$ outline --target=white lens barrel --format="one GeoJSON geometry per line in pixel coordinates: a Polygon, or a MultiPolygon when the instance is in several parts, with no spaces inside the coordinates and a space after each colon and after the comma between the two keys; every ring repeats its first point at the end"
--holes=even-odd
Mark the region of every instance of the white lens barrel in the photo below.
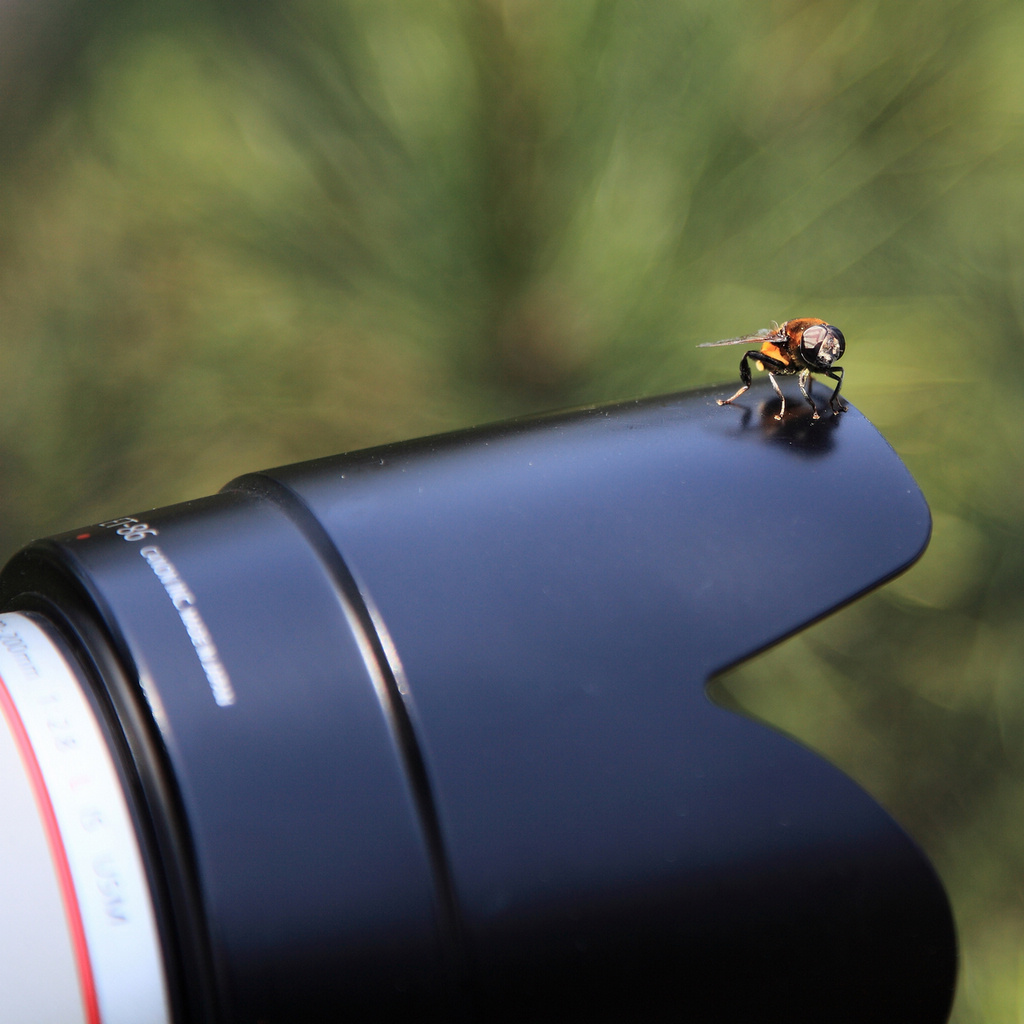
{"type": "Polygon", "coordinates": [[[53,640],[34,618],[18,613],[0,614],[0,860],[5,895],[0,901],[0,1020],[12,1024],[166,1024],[170,1021],[164,966],[152,901],[136,831],[111,751],[78,677],[53,640]]]}

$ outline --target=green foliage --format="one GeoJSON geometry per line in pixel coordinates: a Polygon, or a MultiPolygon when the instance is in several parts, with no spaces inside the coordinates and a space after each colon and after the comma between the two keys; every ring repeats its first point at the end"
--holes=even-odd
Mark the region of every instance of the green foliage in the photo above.
{"type": "Polygon", "coordinates": [[[732,350],[696,351],[695,344],[808,314],[840,324],[848,340],[845,394],[879,425],[920,481],[936,513],[934,543],[922,563],[901,580],[717,684],[718,692],[828,754],[882,799],[928,848],[952,892],[965,951],[956,1021],[1015,1021],[1024,1007],[1024,832],[1024,600],[1024,381],[1018,363],[1024,319],[1024,9],[1009,0],[655,0],[651,2],[503,0],[68,2],[44,45],[25,43],[24,89],[0,88],[0,380],[0,542],[7,553],[31,536],[211,491],[249,469],[564,404],[623,398],[736,378],[732,350]]]}

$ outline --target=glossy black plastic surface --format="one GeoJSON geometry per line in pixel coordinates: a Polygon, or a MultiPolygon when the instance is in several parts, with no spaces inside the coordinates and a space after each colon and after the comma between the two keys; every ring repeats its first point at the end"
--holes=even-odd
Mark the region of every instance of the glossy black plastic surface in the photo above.
{"type": "Polygon", "coordinates": [[[57,599],[57,579],[72,579],[138,687],[135,704],[150,711],[160,771],[173,780],[196,881],[188,897],[207,917],[219,1012],[224,1020],[385,1019],[559,1020],[582,1012],[592,1019],[941,1022],[949,1011],[956,945],[946,896],[925,857],[878,805],[839,771],[793,741],[709,703],[707,678],[881,583],[916,559],[929,538],[928,507],[897,455],[857,411],[812,423],[804,406],[775,422],[768,387],[758,383],[737,407],[717,407],[718,389],[545,417],[346,455],[243,478],[212,499],[145,514],[161,550],[191,587],[238,695],[234,705],[219,707],[169,597],[133,544],[97,528],[39,544],[12,560],[0,581],[7,606],[57,599]]]}
{"type": "Polygon", "coordinates": [[[707,393],[635,403],[393,447],[273,473],[327,529],[390,634],[434,790],[469,947],[490,1020],[532,1014],[541,991],[551,1020],[585,1005],[589,1013],[671,1015],[689,1008],[712,1020],[747,1011],[763,1019],[939,1019],[950,992],[951,932],[943,897],[920,856],[877,805],[839,772],[789,740],[710,704],[703,689],[709,676],[859,595],[913,561],[927,542],[930,518],[921,493],[888,445],[857,412],[812,423],[805,407],[779,425],[761,387],[744,407],[719,408],[707,393]],[[671,995],[649,980],[662,971],[682,986],[671,995]],[[904,973],[914,961],[921,989],[904,973]]]}

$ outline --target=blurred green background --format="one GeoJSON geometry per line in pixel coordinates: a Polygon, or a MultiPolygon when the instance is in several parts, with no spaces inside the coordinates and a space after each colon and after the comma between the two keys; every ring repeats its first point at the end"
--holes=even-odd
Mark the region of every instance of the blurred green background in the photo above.
{"type": "Polygon", "coordinates": [[[907,576],[713,685],[717,692],[823,751],[878,796],[926,847],[951,891],[964,952],[954,1020],[962,1024],[1024,1021],[1024,372],[1024,5],[1008,0],[647,0],[462,0],[205,0],[67,0],[45,4],[6,0],[0,21],[0,555],[37,535],[213,491],[242,471],[532,411],[735,381],[737,353],[694,346],[797,316],[822,316],[846,332],[846,395],[879,426],[921,483],[935,515],[932,548],[907,576]]]}

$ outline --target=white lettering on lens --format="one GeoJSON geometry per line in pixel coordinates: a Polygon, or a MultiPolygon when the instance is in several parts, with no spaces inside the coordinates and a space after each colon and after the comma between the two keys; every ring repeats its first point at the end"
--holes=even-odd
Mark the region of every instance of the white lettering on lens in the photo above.
{"type": "Polygon", "coordinates": [[[133,517],[127,516],[97,524],[102,528],[114,528],[116,533],[127,541],[138,541],[147,536],[157,536],[159,531],[147,523],[141,522],[133,517]]]}
{"type": "Polygon", "coordinates": [[[215,702],[220,706],[230,706],[236,702],[236,696],[227,671],[220,658],[210,632],[198,609],[195,596],[159,547],[155,545],[148,545],[139,551],[165,590],[180,618],[206,676],[215,702]]]}

